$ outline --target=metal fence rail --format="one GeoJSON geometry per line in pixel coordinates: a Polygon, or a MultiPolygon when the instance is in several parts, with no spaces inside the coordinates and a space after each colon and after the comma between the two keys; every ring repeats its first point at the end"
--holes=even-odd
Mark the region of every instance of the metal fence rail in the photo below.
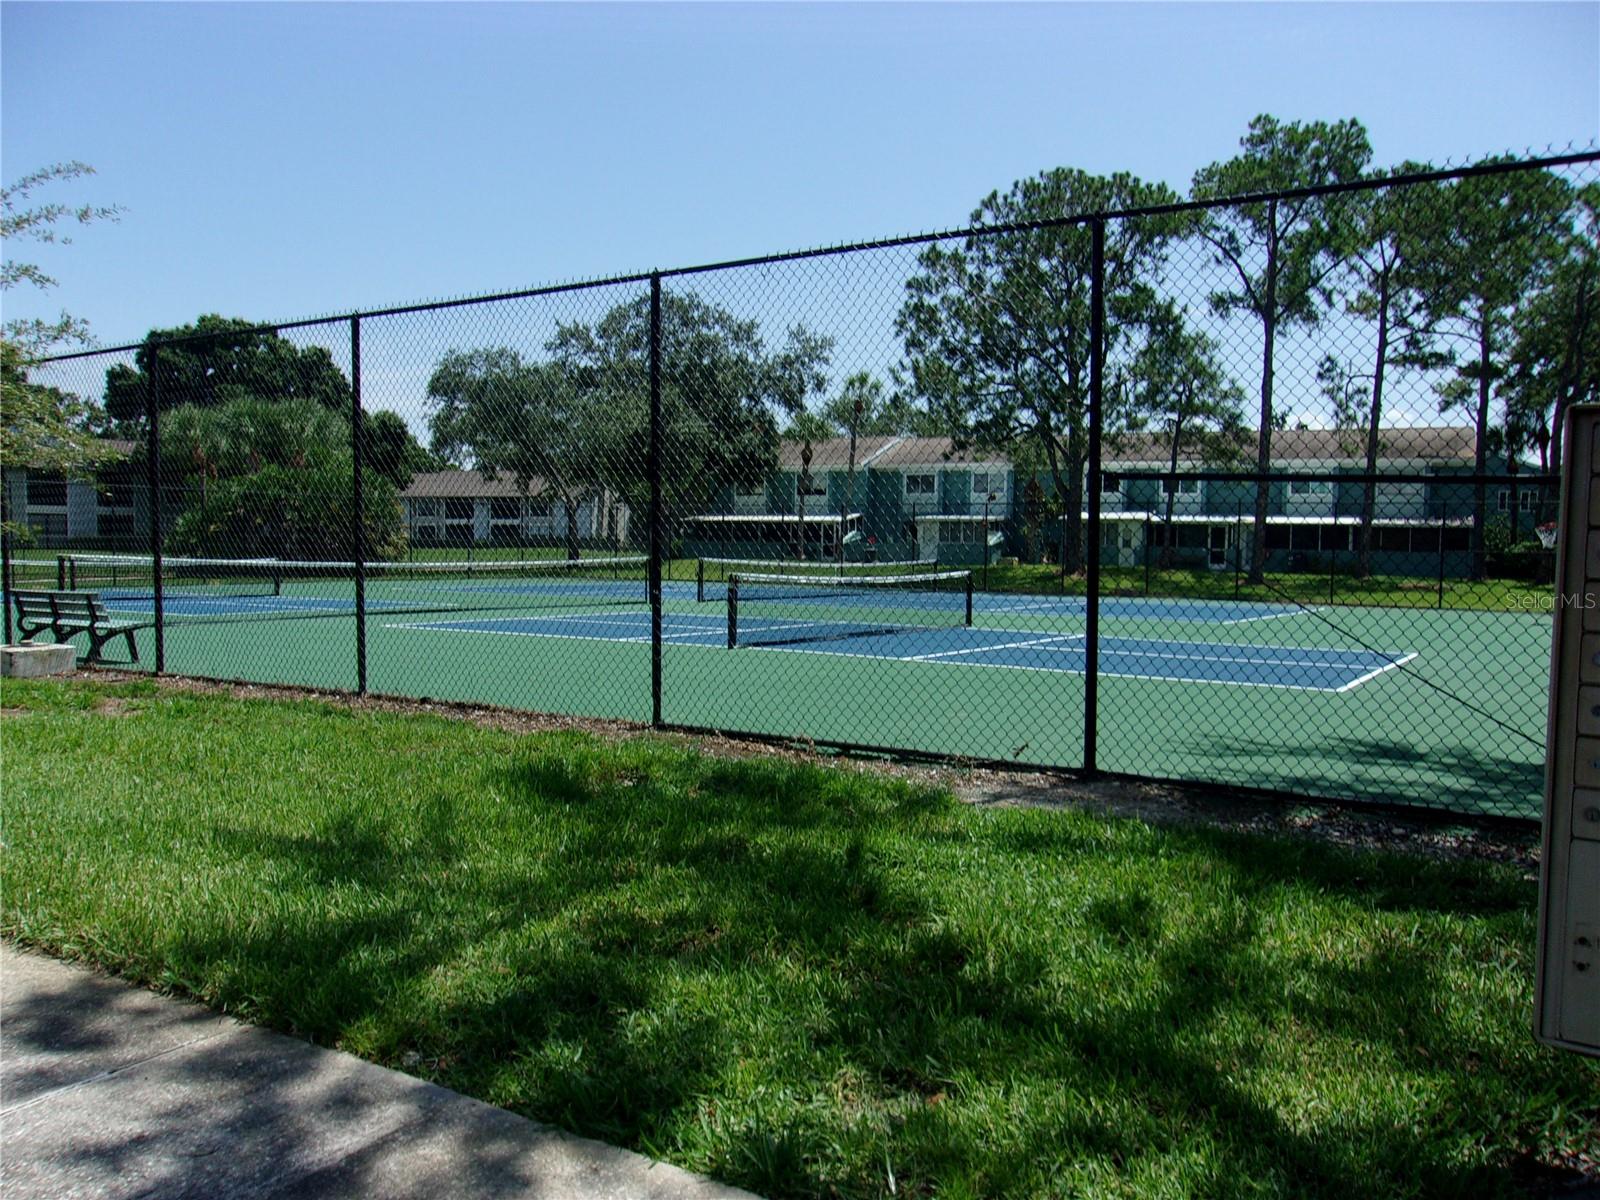
{"type": "Polygon", "coordinates": [[[1566,405],[1593,394],[1596,154],[1581,154],[1203,202],[1163,203],[1111,190],[1098,214],[1035,218],[1041,199],[1021,188],[961,231],[272,326],[210,320],[133,345],[32,363],[27,381],[91,401],[123,458],[88,481],[13,470],[4,481],[7,518],[31,532],[5,548],[5,587],[96,591],[114,618],[143,622],[141,667],[159,672],[482,703],[911,754],[1215,784],[1277,794],[1532,820],[1538,815],[1551,606],[1550,528],[1562,466],[1552,434],[1566,405]],[[1514,238],[1490,217],[1519,212],[1514,238]]]}

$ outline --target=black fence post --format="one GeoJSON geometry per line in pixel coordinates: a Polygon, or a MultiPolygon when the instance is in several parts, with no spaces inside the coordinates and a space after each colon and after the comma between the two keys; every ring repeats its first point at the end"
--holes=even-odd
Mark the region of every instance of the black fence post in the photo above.
{"type": "Polygon", "coordinates": [[[353,493],[352,545],[354,568],[356,639],[357,695],[367,694],[367,661],[365,531],[363,473],[364,461],[364,418],[362,404],[360,317],[354,314],[350,320],[352,387],[351,427],[352,431],[353,493]]]}
{"type": "Polygon", "coordinates": [[[662,480],[661,334],[662,318],[661,279],[659,272],[651,272],[649,368],[650,411],[649,477],[650,487],[650,547],[648,571],[648,584],[651,615],[651,720],[653,728],[662,726],[662,656],[663,634],[662,567],[665,544],[662,480]]]}
{"type": "Polygon", "coordinates": [[[8,646],[13,640],[13,620],[11,595],[13,588],[12,548],[10,528],[9,482],[0,477],[0,607],[4,608],[3,621],[3,640],[8,646]]]}
{"type": "Polygon", "coordinates": [[[1098,679],[1101,523],[1104,326],[1104,270],[1105,224],[1101,218],[1091,222],[1092,256],[1090,334],[1090,352],[1088,526],[1086,565],[1086,593],[1084,732],[1083,771],[1087,776],[1097,773],[1098,679]]]}
{"type": "Polygon", "coordinates": [[[147,436],[147,479],[149,491],[151,564],[152,568],[155,651],[155,674],[162,674],[165,668],[161,473],[159,442],[159,415],[160,401],[159,346],[151,343],[149,350],[146,396],[147,436]]]}

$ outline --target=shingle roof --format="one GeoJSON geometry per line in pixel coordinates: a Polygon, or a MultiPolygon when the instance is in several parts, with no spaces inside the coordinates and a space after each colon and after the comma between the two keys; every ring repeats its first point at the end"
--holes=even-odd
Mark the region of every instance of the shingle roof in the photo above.
{"type": "MultiPolygon", "coordinates": [[[[1000,453],[955,448],[953,439],[946,437],[879,436],[857,438],[855,463],[858,469],[972,463],[1006,463],[1007,457],[1000,453]]],[[[849,437],[839,437],[813,442],[812,472],[849,468],[849,437]]],[[[786,440],[780,446],[779,470],[798,471],[801,467],[802,443],[786,440]]]]}
{"type": "MultiPolygon", "coordinates": [[[[1380,431],[1380,460],[1408,459],[1473,463],[1476,445],[1474,429],[1463,426],[1438,427],[1396,427],[1380,431]]],[[[1323,429],[1285,429],[1274,432],[1271,445],[1272,461],[1277,465],[1302,461],[1360,460],[1365,455],[1364,435],[1358,431],[1323,429]]],[[[1105,461],[1120,463],[1167,463],[1171,443],[1160,433],[1139,433],[1108,437],[1104,452],[1105,461]]],[[[1253,462],[1258,438],[1254,429],[1240,433],[1240,453],[1253,462]]]]}
{"type": "Polygon", "coordinates": [[[486,479],[481,472],[456,469],[415,474],[408,485],[400,494],[402,499],[447,498],[517,498],[526,495],[538,495],[544,491],[543,480],[536,478],[530,481],[526,491],[517,487],[514,477],[507,473],[501,473],[493,480],[486,479]]]}
{"type": "MultiPolygon", "coordinates": [[[[848,468],[850,461],[850,442],[848,437],[838,437],[812,442],[812,471],[848,468]]],[[[898,439],[894,437],[877,436],[867,437],[863,436],[856,439],[856,465],[858,469],[898,439]]],[[[802,464],[801,456],[803,443],[786,439],[779,444],[779,470],[800,471],[802,464]]]]}

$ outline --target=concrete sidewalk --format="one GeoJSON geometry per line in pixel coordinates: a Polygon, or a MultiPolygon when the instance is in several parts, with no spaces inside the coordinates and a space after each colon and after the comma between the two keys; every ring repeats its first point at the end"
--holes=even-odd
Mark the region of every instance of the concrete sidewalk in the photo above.
{"type": "Polygon", "coordinates": [[[536,1197],[638,1197],[653,1200],[748,1200],[749,1194],[614,1147],[562,1133],[431,1084],[289,1037],[261,1030],[93,972],[0,944],[0,1196],[13,1200],[53,1197],[339,1198],[536,1197]]]}

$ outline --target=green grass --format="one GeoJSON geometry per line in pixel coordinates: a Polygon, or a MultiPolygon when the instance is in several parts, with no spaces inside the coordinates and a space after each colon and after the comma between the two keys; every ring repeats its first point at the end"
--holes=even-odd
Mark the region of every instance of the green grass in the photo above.
{"type": "Polygon", "coordinates": [[[4,935],[122,972],[591,1136],[622,1143],[774,1196],[1385,1196],[1513,1194],[1515,1161],[1600,1144],[1600,1076],[1592,1064],[1537,1047],[1529,1034],[1535,886],[1504,868],[1351,853],[1318,845],[1053,812],[972,809],[938,792],[846,771],[704,756],[677,742],[646,737],[611,743],[575,733],[517,737],[442,718],[386,714],[315,702],[233,700],[133,684],[5,683],[4,935]]]}

